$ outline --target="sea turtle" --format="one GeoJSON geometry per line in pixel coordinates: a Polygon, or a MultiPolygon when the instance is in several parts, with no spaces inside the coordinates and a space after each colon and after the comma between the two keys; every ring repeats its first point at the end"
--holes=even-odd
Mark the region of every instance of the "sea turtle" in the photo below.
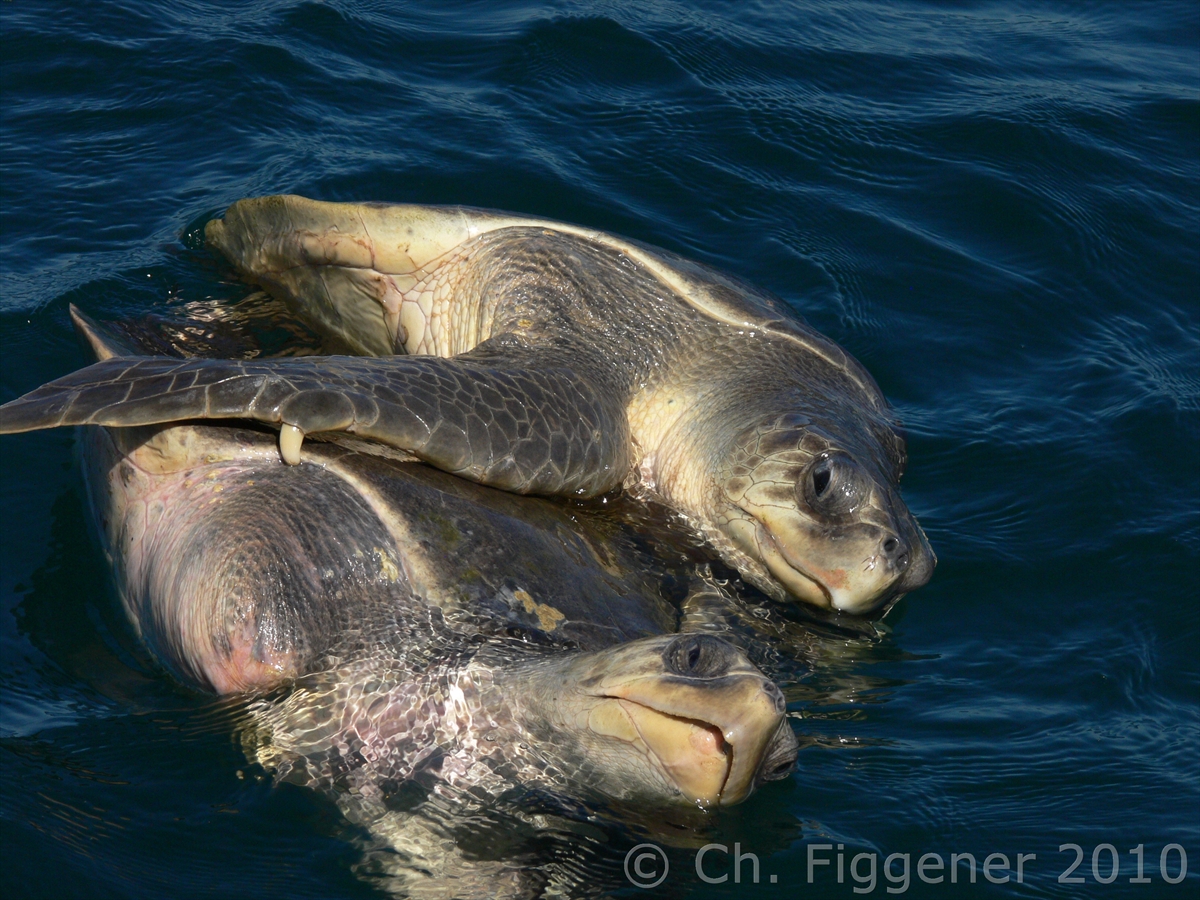
{"type": "Polygon", "coordinates": [[[252,419],[280,429],[280,454],[294,464],[306,434],[347,433],[400,449],[467,479],[520,493],[595,497],[626,484],[685,516],[744,577],[770,595],[856,615],[876,611],[929,580],[936,559],[897,491],[907,452],[886,401],[868,372],[842,349],[788,313],[781,302],[725,275],[662,250],[572,225],[462,207],[322,203],[291,195],[241,200],[207,227],[208,240],[250,278],[290,303],[306,320],[359,356],[250,361],[115,358],[62,378],[0,408],[0,432],[75,424],[130,426],[208,417],[252,419]]]}
{"type": "MultiPolygon", "coordinates": [[[[798,752],[781,691],[734,646],[707,633],[675,633],[681,613],[664,586],[665,570],[630,529],[605,512],[481,487],[396,453],[362,452],[354,439],[307,443],[295,468],[279,466],[275,436],[255,424],[190,424],[81,429],[88,498],[129,620],[156,658],[189,685],[219,693],[252,693],[246,744],[281,779],[327,791],[352,820],[386,843],[408,893],[493,896],[495,879],[513,875],[507,863],[465,860],[453,847],[453,821],[480,815],[515,792],[643,810],[686,811],[739,803],[763,782],[788,776],[798,752]],[[431,803],[413,804],[414,789],[431,803]]],[[[72,309],[76,323],[102,359],[129,349],[72,309]]]]}

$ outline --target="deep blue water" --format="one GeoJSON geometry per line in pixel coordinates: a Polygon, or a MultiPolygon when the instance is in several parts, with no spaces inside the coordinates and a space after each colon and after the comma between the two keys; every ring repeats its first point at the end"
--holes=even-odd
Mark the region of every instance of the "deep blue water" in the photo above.
{"type": "MultiPolygon", "coordinates": [[[[99,319],[160,313],[181,318],[247,294],[197,238],[203,223],[239,197],[289,191],[323,199],[464,203],[583,223],[679,251],[774,291],[868,366],[906,423],[911,447],[904,491],[941,559],[933,581],[893,610],[884,642],[840,644],[787,694],[804,747],[795,776],[714,820],[711,840],[758,854],[761,883],[702,883],[688,848],[671,849],[667,895],[854,897],[853,854],[910,855],[909,896],[1196,896],[1200,887],[1200,141],[1200,8],[1194,3],[580,3],[80,3],[0,3],[0,401],[87,363],[66,318],[70,301],[99,319]],[[915,871],[920,855],[1007,854],[1009,883],[926,884],[915,871]],[[1159,856],[1168,844],[1168,876],[1187,854],[1187,880],[1173,887],[1162,879],[1159,856]],[[1059,845],[1079,844],[1083,884],[1059,883],[1076,855],[1059,845]],[[836,853],[811,847],[844,844],[845,880],[836,882],[836,853]],[[834,861],[807,877],[810,851],[834,861]],[[1133,884],[1140,845],[1148,884],[1133,884]],[[1033,854],[1016,884],[1016,854],[1033,854]]],[[[241,755],[227,708],[180,688],[153,666],[126,630],[88,527],[68,429],[0,439],[0,888],[6,896],[372,896],[353,871],[358,851],[332,804],[296,788],[277,788],[241,755]]],[[[615,829],[596,855],[595,888],[635,897],[621,872],[627,836],[615,829]]],[[[708,875],[732,874],[728,856],[712,853],[708,875]]],[[[871,897],[899,888],[878,872],[871,897]]]]}

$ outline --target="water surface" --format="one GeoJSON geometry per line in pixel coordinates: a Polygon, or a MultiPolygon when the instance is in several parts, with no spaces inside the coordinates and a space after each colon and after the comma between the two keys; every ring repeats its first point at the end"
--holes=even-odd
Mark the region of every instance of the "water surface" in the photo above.
{"type": "MultiPolygon", "coordinates": [[[[0,399],[6,400],[88,362],[66,318],[68,302],[101,319],[156,314],[172,319],[242,299],[248,290],[200,245],[202,223],[242,196],[289,191],[323,199],[474,204],[582,223],[683,252],[773,291],[868,365],[906,423],[911,447],[904,491],[940,556],[934,581],[893,610],[883,642],[832,642],[822,663],[787,687],[796,730],[806,742],[795,776],[713,819],[707,840],[758,855],[759,883],[719,850],[705,856],[706,884],[694,869],[694,847],[669,847],[670,872],[658,891],[673,896],[860,896],[870,859],[909,855],[908,896],[1193,896],[1200,885],[1200,464],[1200,15],[1194,3],[429,3],[17,3],[0,8],[0,399]],[[915,869],[921,854],[1006,854],[1008,883],[926,884],[915,869]],[[1170,877],[1187,853],[1187,880],[1172,887],[1161,878],[1160,855],[1166,846],[1170,877]]],[[[327,800],[265,779],[233,739],[236,709],[182,689],[156,668],[126,629],[89,529],[67,429],[0,440],[0,754],[0,877],[7,896],[377,896],[380,885],[359,879],[356,837],[327,800]]],[[[582,859],[589,890],[638,896],[621,869],[636,833],[611,826],[554,852],[582,859]]],[[[871,896],[904,886],[877,872],[871,896]]]]}

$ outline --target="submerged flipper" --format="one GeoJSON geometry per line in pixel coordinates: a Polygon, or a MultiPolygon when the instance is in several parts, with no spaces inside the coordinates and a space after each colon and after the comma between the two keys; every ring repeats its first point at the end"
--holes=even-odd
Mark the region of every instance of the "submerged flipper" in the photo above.
{"type": "Polygon", "coordinates": [[[471,354],[451,359],[428,357],[311,357],[256,361],[115,356],[49,383],[0,408],[0,434],[71,425],[135,426],[193,419],[249,419],[282,428],[281,451],[288,462],[297,462],[304,435],[341,431],[407,451],[443,470],[514,492],[593,496],[616,487],[628,468],[628,426],[622,409],[567,368],[509,356],[501,349],[484,345],[471,354]]]}

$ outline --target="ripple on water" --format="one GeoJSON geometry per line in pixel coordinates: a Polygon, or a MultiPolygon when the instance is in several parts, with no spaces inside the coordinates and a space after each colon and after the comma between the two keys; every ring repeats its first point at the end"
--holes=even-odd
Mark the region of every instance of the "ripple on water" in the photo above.
{"type": "MultiPolygon", "coordinates": [[[[1196,311],[1199,166],[1195,3],[1127,5],[865,3],[509,3],[396,5],[388,2],[147,5],[123,4],[6,5],[0,47],[5,62],[0,263],[0,375],[5,399],[83,364],[65,313],[70,301],[101,318],[163,312],[164,341],[183,316],[204,320],[248,291],[201,248],[195,230],[237,197],[291,190],[329,199],[469,203],[576,221],[669,247],[773,290],[866,363],[901,413],[912,442],[905,492],[941,558],[932,584],[899,603],[880,642],[815,638],[786,674],[792,721],[805,744],[796,776],[716,818],[703,837],[770,854],[783,879],[804,876],[806,840],[830,840],[878,852],[1039,852],[1031,893],[1058,896],[1058,843],[1146,845],[1149,859],[1168,840],[1197,846],[1196,564],[1200,559],[1200,490],[1195,472],[1200,342],[1196,311]]],[[[0,799],[10,882],[24,895],[78,895],[81,883],[122,896],[263,892],[286,896],[368,896],[369,848],[329,802],[257,779],[230,738],[238,725],[155,671],[121,627],[73,480],[69,432],[4,438],[5,538],[1,746],[7,766],[0,799]]],[[[623,850],[647,836],[637,826],[544,818],[517,824],[464,821],[472,847],[497,852],[545,827],[549,837],[523,845],[562,890],[621,888],[623,850]]],[[[235,328],[211,338],[234,353],[244,335],[235,328]]],[[[671,874],[691,873],[692,857],[677,847],[671,874]]],[[[671,880],[683,896],[708,886],[671,880]]],[[[272,331],[275,351],[297,337],[272,331]]],[[[246,305],[251,330],[266,320],[246,305]]]]}

